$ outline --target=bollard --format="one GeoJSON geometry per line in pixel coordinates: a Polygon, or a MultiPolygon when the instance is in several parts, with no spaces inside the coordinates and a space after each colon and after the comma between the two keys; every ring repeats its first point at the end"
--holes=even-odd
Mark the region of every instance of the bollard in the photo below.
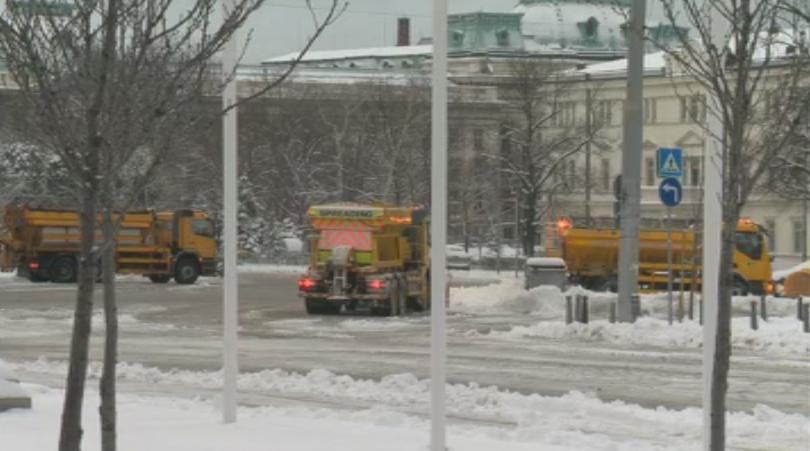
{"type": "Polygon", "coordinates": [[[690,321],[694,320],[694,298],[695,297],[690,294],[688,306],[688,317],[690,321]]]}
{"type": "Polygon", "coordinates": [[[679,296],[678,307],[678,322],[681,323],[683,322],[685,314],[684,309],[684,301],[683,294],[682,292],[680,298],[679,296]]]}
{"type": "Polygon", "coordinates": [[[589,323],[589,317],[588,296],[583,296],[582,305],[582,321],[585,325],[589,323]]]}
{"type": "Polygon", "coordinates": [[[566,324],[571,324],[573,319],[572,318],[572,296],[567,294],[566,299],[566,303],[565,320],[566,324]]]}
{"type": "Polygon", "coordinates": [[[702,296],[701,299],[699,301],[699,320],[700,325],[703,325],[703,316],[704,310],[703,305],[703,301],[702,296]]]}
{"type": "Polygon", "coordinates": [[[611,324],[616,323],[617,305],[615,302],[610,304],[609,316],[609,320],[611,324]]]}
{"type": "Polygon", "coordinates": [[[750,306],[751,304],[750,321],[751,329],[754,330],[758,330],[758,323],[757,318],[758,320],[757,311],[757,305],[756,301],[751,301],[750,306]]]}
{"type": "Polygon", "coordinates": [[[760,298],[760,312],[762,320],[766,322],[768,321],[767,306],[767,296],[766,294],[762,294],[760,298]]]}
{"type": "Polygon", "coordinates": [[[810,304],[806,305],[804,305],[803,320],[803,327],[804,333],[810,333],[810,304]]]}
{"type": "Polygon", "coordinates": [[[801,295],[797,299],[797,317],[799,321],[802,321],[803,317],[803,300],[801,295]]]}
{"type": "Polygon", "coordinates": [[[633,319],[633,322],[641,316],[640,295],[636,294],[635,294],[631,296],[631,303],[633,319]]]}
{"type": "Polygon", "coordinates": [[[574,300],[573,317],[573,321],[576,322],[580,322],[581,299],[580,295],[575,295],[574,300]]]}

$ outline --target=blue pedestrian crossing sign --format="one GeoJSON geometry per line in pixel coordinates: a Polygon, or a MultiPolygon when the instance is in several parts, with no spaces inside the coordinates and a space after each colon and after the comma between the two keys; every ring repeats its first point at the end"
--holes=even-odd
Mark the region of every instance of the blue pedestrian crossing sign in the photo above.
{"type": "Polygon", "coordinates": [[[683,195],[681,183],[676,178],[666,178],[661,183],[659,187],[659,196],[663,204],[669,207],[674,207],[681,203],[683,195]]]}
{"type": "Polygon", "coordinates": [[[672,177],[679,178],[683,176],[683,160],[682,149],[678,148],[658,148],[657,158],[658,176],[662,178],[672,177]]]}

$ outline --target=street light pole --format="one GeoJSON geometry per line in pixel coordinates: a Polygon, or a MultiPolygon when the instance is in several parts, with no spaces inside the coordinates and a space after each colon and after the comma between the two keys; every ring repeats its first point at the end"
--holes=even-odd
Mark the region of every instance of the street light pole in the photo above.
{"type": "Polygon", "coordinates": [[[434,0],[433,19],[432,113],[431,192],[431,264],[430,268],[431,314],[431,451],[446,451],[446,408],[445,404],[446,358],[445,289],[447,282],[446,257],[447,213],[447,180],[448,112],[447,62],[448,34],[447,28],[448,0],[434,0]]]}
{"type": "Polygon", "coordinates": [[[628,35],[629,39],[628,56],[627,96],[624,109],[622,171],[620,198],[620,216],[621,228],[618,285],[618,320],[624,322],[634,321],[630,297],[636,292],[638,286],[640,210],[641,202],[641,167],[643,140],[643,86],[644,48],[643,44],[646,0],[633,0],[630,17],[628,35]]]}
{"type": "MultiPolygon", "coordinates": [[[[236,388],[238,369],[238,294],[237,249],[238,182],[237,155],[238,142],[237,133],[237,110],[231,107],[237,102],[236,67],[238,56],[238,35],[236,30],[223,48],[222,68],[226,81],[223,93],[223,107],[226,111],[223,120],[223,173],[224,271],[223,304],[223,422],[235,423],[237,415],[236,388]]],[[[234,0],[223,0],[223,14],[226,18],[235,8],[234,0]]]]}

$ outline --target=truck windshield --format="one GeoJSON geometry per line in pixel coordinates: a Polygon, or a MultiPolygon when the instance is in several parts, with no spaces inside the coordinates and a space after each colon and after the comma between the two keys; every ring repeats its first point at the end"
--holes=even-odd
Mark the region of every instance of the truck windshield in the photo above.
{"type": "Polygon", "coordinates": [[[199,219],[193,221],[192,227],[195,234],[208,237],[214,237],[214,230],[213,225],[210,220],[204,219],[199,219]]]}
{"type": "Polygon", "coordinates": [[[759,233],[749,232],[736,232],[736,244],[737,250],[754,260],[758,260],[762,257],[763,249],[763,241],[762,237],[759,233]]]}

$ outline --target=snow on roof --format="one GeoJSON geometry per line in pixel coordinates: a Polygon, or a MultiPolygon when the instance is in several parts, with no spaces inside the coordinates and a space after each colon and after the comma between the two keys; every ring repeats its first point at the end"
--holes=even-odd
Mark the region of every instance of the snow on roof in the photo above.
{"type": "MultiPolygon", "coordinates": [[[[584,74],[597,75],[622,74],[626,73],[627,67],[627,58],[617,60],[589,65],[585,68],[577,71],[584,74]]],[[[665,52],[661,51],[646,54],[644,58],[644,71],[647,72],[661,71],[666,65],[665,56],[665,52]]]]}
{"type": "MultiPolygon", "coordinates": [[[[353,69],[319,68],[298,67],[290,77],[290,81],[306,83],[349,84],[367,82],[383,82],[387,84],[407,85],[413,83],[425,82],[429,81],[429,76],[417,71],[388,71],[353,69]]],[[[238,69],[237,78],[241,81],[263,81],[274,78],[282,74],[283,70],[271,67],[251,67],[243,66],[238,69]]]]}
{"type": "MultiPolygon", "coordinates": [[[[753,56],[754,61],[761,61],[774,60],[785,57],[791,57],[791,49],[799,38],[795,36],[792,31],[783,31],[774,35],[763,33],[761,37],[761,43],[756,49],[753,56]]],[[[581,74],[600,75],[622,75],[626,73],[627,67],[627,58],[608,62],[592,64],[583,69],[576,71],[581,74]]],[[[662,51],[646,54],[644,60],[644,72],[650,72],[662,71],[666,65],[666,52],[662,51]]],[[[728,46],[733,50],[734,46],[732,40],[728,46]]]]}
{"type": "MultiPolygon", "coordinates": [[[[432,54],[433,50],[432,45],[416,45],[414,46],[399,46],[368,48],[314,51],[310,51],[305,54],[302,60],[306,62],[339,60],[365,58],[407,57],[408,56],[426,56],[432,54]]],[[[294,60],[299,56],[299,52],[295,52],[263,61],[262,64],[267,64],[286,63],[294,60]]]]}

